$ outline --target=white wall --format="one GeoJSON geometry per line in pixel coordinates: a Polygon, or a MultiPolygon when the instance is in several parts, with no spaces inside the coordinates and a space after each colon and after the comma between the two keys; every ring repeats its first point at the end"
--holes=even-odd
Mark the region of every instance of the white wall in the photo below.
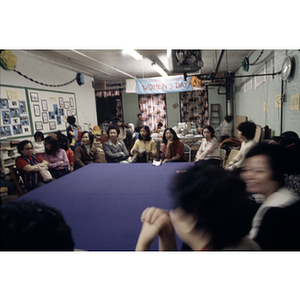
{"type": "MultiPolygon", "coordinates": [[[[253,88],[245,92],[244,85],[249,78],[236,78],[234,86],[234,115],[246,116],[257,124],[263,127],[267,125],[274,131],[274,135],[280,135],[280,127],[281,109],[276,107],[275,106],[275,96],[281,93],[281,83],[282,85],[281,75],[273,76],[268,76],[266,81],[256,88],[255,87],[255,79],[253,78],[252,87],[253,88]],[[264,112],[264,105],[268,106],[264,112]]],[[[265,50],[263,55],[261,56],[260,61],[266,59],[265,63],[257,65],[251,66],[250,67],[248,72],[243,71],[241,67],[235,75],[249,75],[254,74],[265,64],[265,69],[266,73],[271,73],[280,71],[284,59],[287,55],[292,56],[295,60],[295,73],[292,80],[284,81],[283,90],[286,100],[283,104],[283,113],[282,132],[289,131],[296,131],[300,136],[300,110],[291,110],[291,95],[300,94],[300,50],[265,50]]],[[[252,52],[249,58],[250,63],[253,63],[260,53],[258,50],[252,52]]]]}
{"type": "MultiPolygon", "coordinates": [[[[83,123],[91,123],[92,127],[97,124],[95,94],[94,89],[92,86],[93,77],[88,75],[84,75],[84,85],[79,86],[76,81],[68,85],[61,87],[49,87],[34,83],[13,71],[4,70],[1,66],[0,69],[0,84],[13,86],[59,91],[71,92],[75,93],[77,105],[77,123],[82,126],[83,129],[88,129],[88,126],[83,123]]],[[[23,74],[37,81],[49,84],[61,84],[69,81],[76,77],[77,71],[55,64],[55,63],[32,54],[25,51],[17,50],[11,50],[17,57],[17,65],[15,69],[19,71],[23,74]]],[[[6,95],[0,95],[0,97],[6,98],[6,95]]]]}

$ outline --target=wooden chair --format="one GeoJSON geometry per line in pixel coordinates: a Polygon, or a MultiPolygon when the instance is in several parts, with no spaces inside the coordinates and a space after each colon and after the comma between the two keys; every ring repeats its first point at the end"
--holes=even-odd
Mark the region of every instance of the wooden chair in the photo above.
{"type": "Polygon", "coordinates": [[[12,176],[14,182],[13,185],[15,185],[17,190],[17,192],[19,195],[23,195],[27,193],[28,192],[23,186],[22,182],[21,177],[16,167],[14,166],[10,166],[9,169],[12,176]]]}
{"type": "Polygon", "coordinates": [[[224,167],[226,160],[226,150],[224,149],[220,149],[221,164],[222,167],[224,167]]]}
{"type": "Polygon", "coordinates": [[[229,154],[225,164],[224,167],[225,169],[229,163],[239,152],[239,150],[233,150],[235,149],[231,150],[229,154]]]}

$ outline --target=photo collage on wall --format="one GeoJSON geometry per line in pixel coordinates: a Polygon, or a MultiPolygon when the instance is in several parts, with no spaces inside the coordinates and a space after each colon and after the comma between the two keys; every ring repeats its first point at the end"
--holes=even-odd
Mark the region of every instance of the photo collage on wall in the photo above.
{"type": "Polygon", "coordinates": [[[46,132],[50,131],[65,130],[65,126],[67,117],[72,115],[75,116],[77,115],[75,104],[75,97],[71,94],[66,94],[66,95],[58,93],[56,97],[55,93],[43,91],[34,91],[30,90],[29,93],[30,107],[31,105],[34,132],[39,131],[46,132]]]}
{"type": "Polygon", "coordinates": [[[27,105],[25,100],[20,100],[19,94],[17,94],[16,99],[0,98],[0,107],[1,115],[0,130],[0,134],[1,138],[7,138],[15,136],[20,136],[28,134],[31,134],[30,124],[29,119],[29,115],[27,105]]]}

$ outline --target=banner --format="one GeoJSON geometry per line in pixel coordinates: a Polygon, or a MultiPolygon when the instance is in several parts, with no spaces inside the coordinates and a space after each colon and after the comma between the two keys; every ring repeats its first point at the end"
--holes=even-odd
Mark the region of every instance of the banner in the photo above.
{"type": "Polygon", "coordinates": [[[190,83],[190,78],[192,77],[187,77],[187,81],[184,81],[184,76],[172,76],[170,77],[162,77],[142,79],[137,79],[136,82],[136,93],[139,94],[160,94],[176,92],[192,91],[193,89],[192,85],[190,83]]]}

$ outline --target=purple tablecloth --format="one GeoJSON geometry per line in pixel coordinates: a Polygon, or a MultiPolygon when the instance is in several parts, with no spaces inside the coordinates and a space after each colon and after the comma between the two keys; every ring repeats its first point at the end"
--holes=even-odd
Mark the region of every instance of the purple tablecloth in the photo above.
{"type": "MultiPolygon", "coordinates": [[[[134,250],[142,224],[140,218],[142,211],[147,207],[154,206],[165,209],[170,209],[172,205],[172,199],[169,192],[170,181],[177,171],[184,170],[193,165],[193,163],[166,163],[157,167],[147,163],[135,164],[108,164],[102,163],[88,165],[44,186],[32,191],[18,199],[38,200],[57,209],[62,212],[68,225],[71,227],[76,249],[114,251],[130,251],[134,250]]],[[[150,249],[158,250],[158,243],[157,238],[150,249]]],[[[182,245],[177,239],[178,248],[182,245]]]]}

